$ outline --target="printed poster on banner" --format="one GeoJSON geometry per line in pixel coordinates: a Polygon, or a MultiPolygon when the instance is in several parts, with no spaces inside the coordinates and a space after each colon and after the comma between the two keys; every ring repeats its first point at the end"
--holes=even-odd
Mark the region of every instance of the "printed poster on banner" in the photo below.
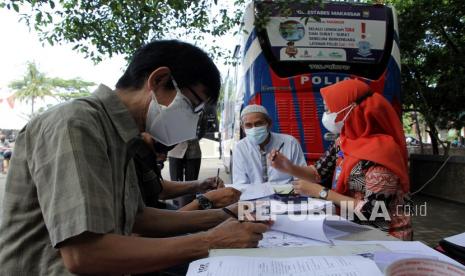
{"type": "Polygon", "coordinates": [[[267,31],[271,47],[274,54],[279,60],[292,61],[326,61],[337,62],[368,63],[372,64],[380,61],[386,41],[386,14],[361,7],[357,9],[353,9],[349,12],[338,10],[328,5],[327,10],[316,9],[304,10],[296,9],[291,17],[272,16],[267,26],[267,31]],[[319,16],[318,18],[312,16],[319,16]]]}

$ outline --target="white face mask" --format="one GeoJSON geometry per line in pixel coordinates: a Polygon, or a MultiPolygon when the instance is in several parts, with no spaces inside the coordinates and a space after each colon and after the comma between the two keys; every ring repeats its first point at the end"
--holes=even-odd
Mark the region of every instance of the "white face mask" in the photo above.
{"type": "Polygon", "coordinates": [[[265,141],[269,134],[269,132],[266,124],[265,126],[255,127],[248,129],[244,129],[246,136],[253,144],[258,145],[259,145],[265,141]]]}
{"type": "Polygon", "coordinates": [[[176,144],[195,138],[196,134],[199,117],[199,113],[194,113],[192,107],[188,98],[182,94],[177,84],[173,78],[172,81],[177,93],[174,99],[169,106],[166,107],[159,104],[154,94],[152,92],[152,98],[147,115],[146,122],[146,130],[156,141],[168,146],[176,144]]]}
{"type": "Polygon", "coordinates": [[[355,104],[351,104],[338,112],[334,112],[330,113],[326,112],[323,113],[322,122],[323,126],[330,132],[335,134],[339,134],[341,131],[345,121],[352,110],[355,106],[355,104]],[[349,108],[351,108],[350,109],[342,120],[338,122],[335,122],[338,114],[344,111],[349,108]]]}

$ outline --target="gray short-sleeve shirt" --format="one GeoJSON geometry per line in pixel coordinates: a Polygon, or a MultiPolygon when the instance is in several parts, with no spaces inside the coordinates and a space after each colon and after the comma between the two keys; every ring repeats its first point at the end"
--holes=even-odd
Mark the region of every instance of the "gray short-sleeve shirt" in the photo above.
{"type": "Polygon", "coordinates": [[[124,235],[130,235],[138,211],[142,211],[144,207],[137,183],[137,177],[131,155],[131,142],[139,133],[135,122],[114,91],[101,84],[95,93],[89,97],[75,100],[55,107],[30,121],[18,136],[7,179],[3,205],[3,220],[0,229],[0,269],[2,275],[69,275],[61,259],[58,249],[61,242],[87,231],[95,233],[114,233],[124,235]]]}

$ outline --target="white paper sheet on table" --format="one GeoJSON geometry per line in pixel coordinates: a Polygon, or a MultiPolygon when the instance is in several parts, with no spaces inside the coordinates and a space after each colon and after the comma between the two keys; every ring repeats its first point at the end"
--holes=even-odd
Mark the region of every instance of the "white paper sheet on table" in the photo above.
{"type": "Polygon", "coordinates": [[[259,183],[255,184],[250,184],[234,185],[230,186],[242,192],[241,193],[240,200],[246,201],[248,200],[252,200],[261,198],[268,197],[275,194],[275,192],[271,185],[268,183],[259,183]]]}
{"type": "Polygon", "coordinates": [[[242,192],[240,200],[250,200],[267,197],[283,191],[288,191],[292,190],[292,184],[283,184],[277,185],[271,182],[267,182],[263,183],[239,184],[225,184],[225,186],[234,188],[242,192]]]}
{"type": "Polygon", "coordinates": [[[270,200],[270,210],[272,214],[298,214],[319,213],[324,211],[326,214],[330,214],[334,213],[335,209],[333,203],[329,201],[319,199],[309,198],[305,198],[303,199],[301,198],[297,201],[291,201],[285,202],[273,199],[270,200]]]}
{"type": "Polygon", "coordinates": [[[251,257],[229,256],[213,257],[195,261],[190,264],[187,276],[208,276],[212,275],[233,276],[239,275],[244,276],[251,276],[262,275],[273,276],[290,275],[294,276],[331,275],[337,276],[340,275],[350,275],[371,276],[382,275],[375,263],[371,260],[358,256],[319,256],[286,258],[269,258],[251,257]]]}
{"type": "Polygon", "coordinates": [[[384,272],[388,266],[395,262],[396,261],[406,259],[414,258],[418,258],[439,259],[435,256],[430,256],[422,254],[405,253],[393,252],[388,252],[385,251],[381,252],[375,252],[373,258],[379,269],[384,272]]]}
{"type": "Polygon", "coordinates": [[[327,243],[319,242],[313,240],[307,239],[314,242],[305,246],[293,247],[295,246],[285,247],[279,247],[265,248],[261,247],[257,248],[237,249],[213,249],[209,251],[209,257],[228,256],[266,257],[282,258],[293,257],[320,256],[342,256],[359,255],[365,257],[372,258],[376,252],[389,252],[391,251],[379,244],[357,245],[328,245],[327,243]]]}
{"type": "Polygon", "coordinates": [[[460,267],[465,267],[456,261],[441,253],[431,248],[419,241],[350,241],[334,240],[334,245],[350,245],[373,244],[378,244],[382,245],[386,248],[393,252],[397,253],[414,254],[421,255],[438,258],[439,259],[456,265],[460,267]]]}
{"type": "Polygon", "coordinates": [[[462,233],[460,234],[445,238],[445,240],[451,243],[455,244],[459,246],[465,247],[465,233],[462,233]]]}
{"type": "Polygon", "coordinates": [[[272,230],[279,231],[290,234],[325,242],[330,243],[334,239],[353,233],[372,229],[365,226],[359,225],[334,215],[315,215],[310,214],[306,215],[277,215],[276,220],[271,227],[272,230]]]}
{"type": "Polygon", "coordinates": [[[287,247],[300,247],[316,245],[327,245],[327,243],[307,238],[289,234],[283,232],[271,230],[263,233],[263,239],[259,243],[258,248],[266,248],[287,247]]]}

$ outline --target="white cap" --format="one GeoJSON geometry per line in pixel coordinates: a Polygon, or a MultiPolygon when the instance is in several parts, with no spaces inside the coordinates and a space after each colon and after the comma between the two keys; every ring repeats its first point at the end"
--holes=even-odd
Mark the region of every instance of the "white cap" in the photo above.
{"type": "Polygon", "coordinates": [[[260,105],[252,104],[253,105],[249,105],[244,108],[241,113],[241,120],[242,120],[244,116],[250,113],[260,113],[265,114],[269,119],[270,117],[265,107],[264,107],[260,105]]]}

